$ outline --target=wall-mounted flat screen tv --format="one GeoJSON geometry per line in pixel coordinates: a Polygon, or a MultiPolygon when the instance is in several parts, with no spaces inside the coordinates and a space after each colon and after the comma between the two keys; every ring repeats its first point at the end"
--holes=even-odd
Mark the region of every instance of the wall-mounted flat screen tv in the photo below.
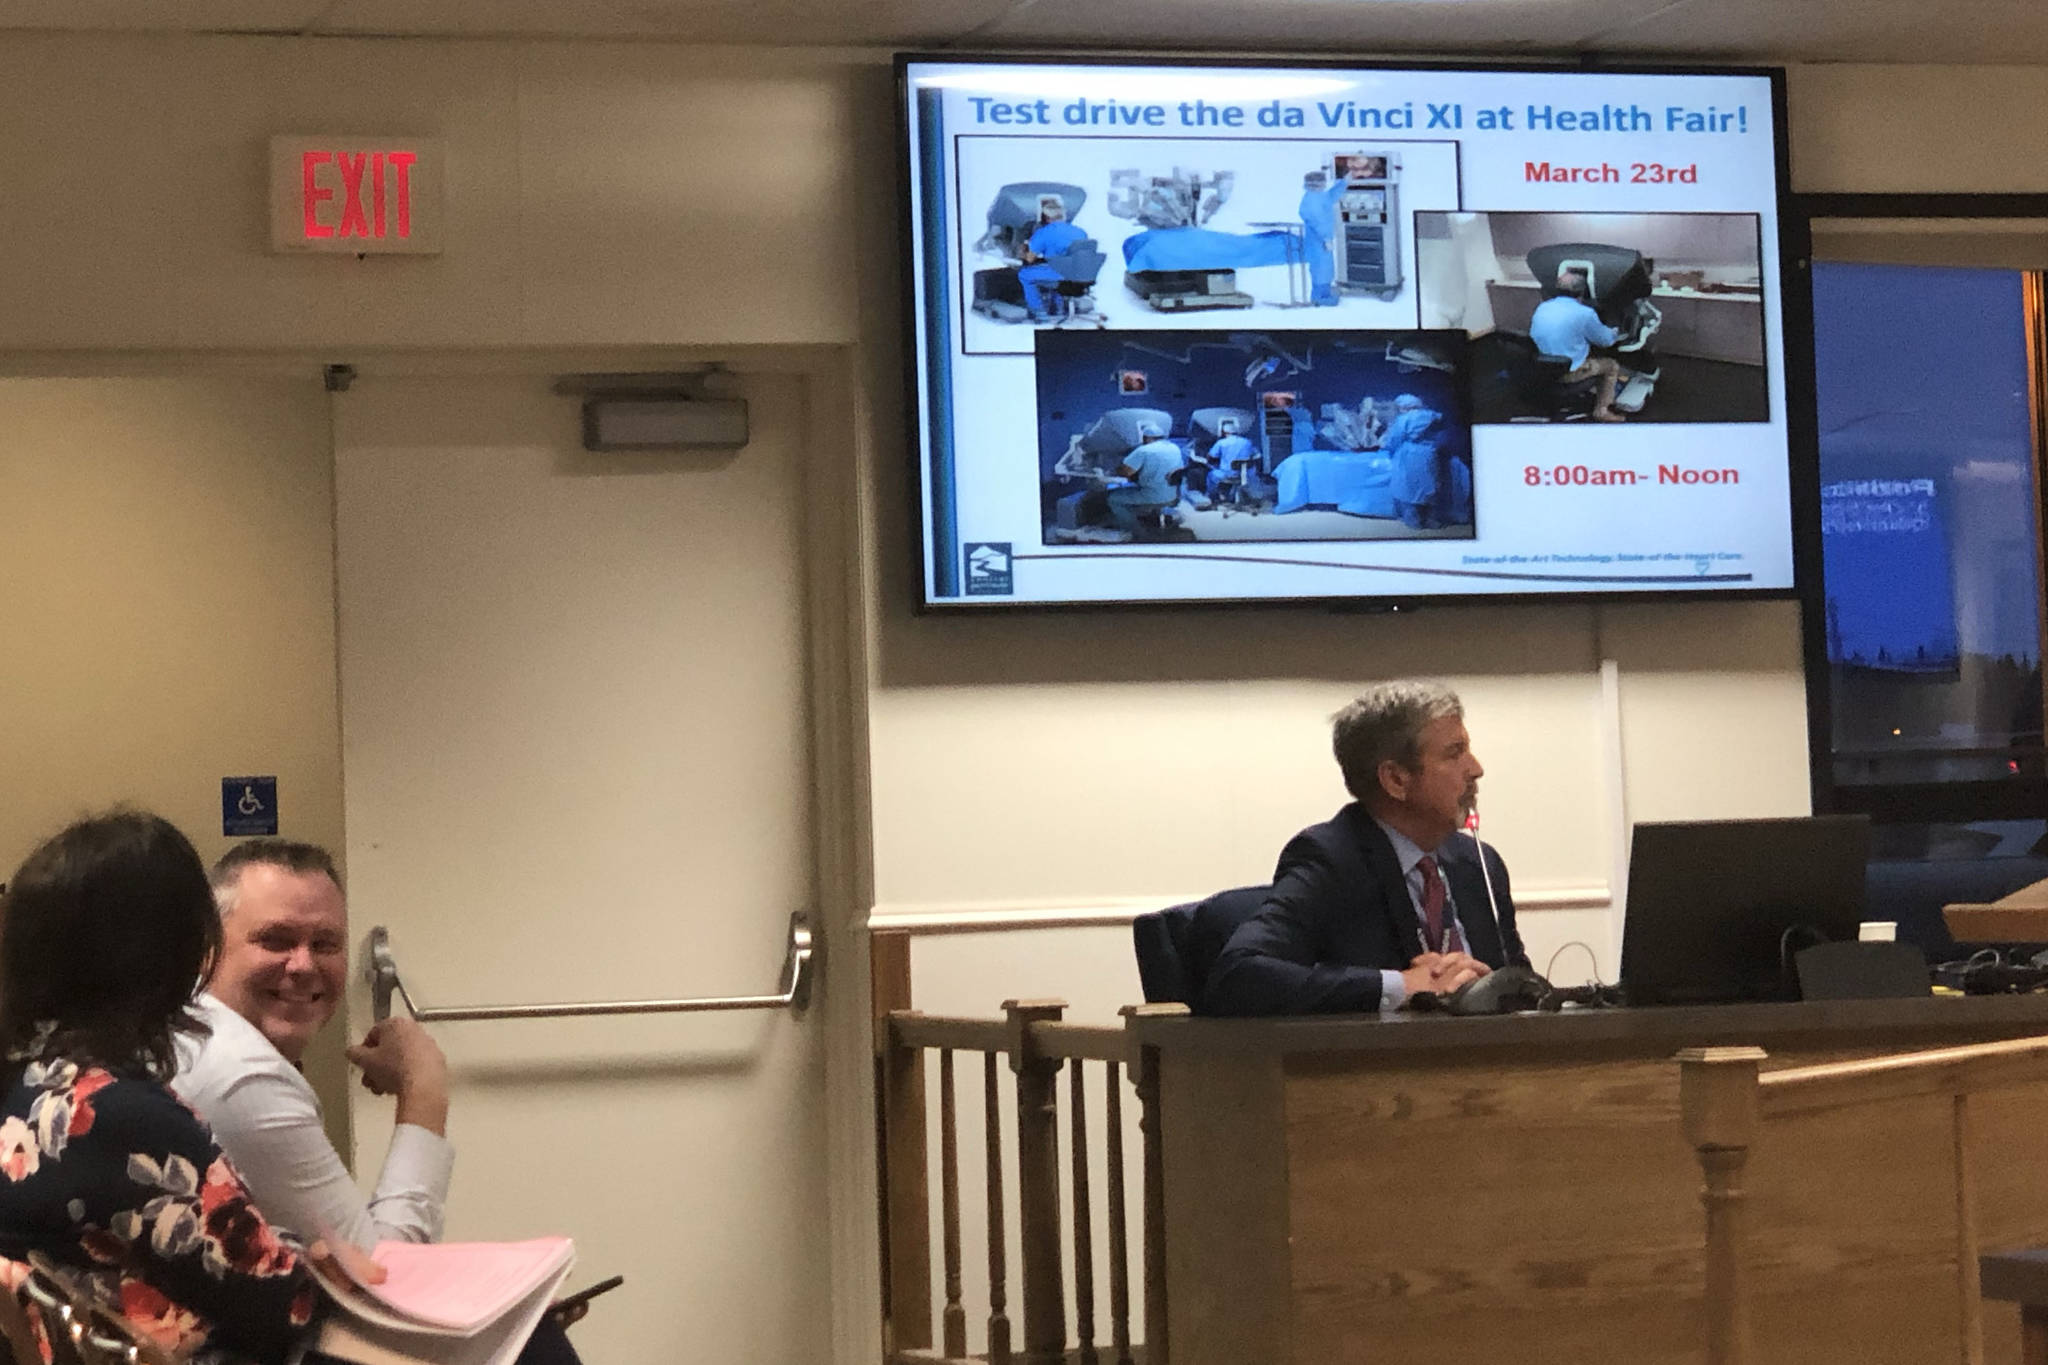
{"type": "Polygon", "coordinates": [[[1335,599],[1398,604],[1434,599],[1671,594],[1787,594],[1795,587],[1778,212],[1783,183],[1782,76],[1770,70],[1582,70],[955,58],[898,58],[908,193],[909,298],[923,605],[934,608],[1335,599]]]}

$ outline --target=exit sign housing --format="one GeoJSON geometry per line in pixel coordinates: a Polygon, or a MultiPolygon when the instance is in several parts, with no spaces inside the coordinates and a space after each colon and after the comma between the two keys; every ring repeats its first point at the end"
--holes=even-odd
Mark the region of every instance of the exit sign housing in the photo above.
{"type": "Polygon", "coordinates": [[[294,253],[379,254],[434,254],[441,250],[442,157],[437,139],[322,136],[275,136],[270,143],[271,238],[273,251],[294,253]]]}

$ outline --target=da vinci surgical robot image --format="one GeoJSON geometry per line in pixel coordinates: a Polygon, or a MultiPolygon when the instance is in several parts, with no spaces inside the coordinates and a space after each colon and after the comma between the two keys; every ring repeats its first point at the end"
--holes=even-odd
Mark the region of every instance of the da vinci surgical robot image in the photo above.
{"type": "MultiPolygon", "coordinates": [[[[1662,313],[1651,300],[1656,268],[1654,260],[1630,248],[1607,244],[1572,242],[1537,247],[1526,254],[1527,266],[1538,281],[1545,283],[1546,298],[1556,292],[1556,282],[1565,271],[1575,273],[1586,282],[1589,305],[1617,335],[1613,346],[1606,348],[1623,368],[1613,406],[1620,413],[1639,414],[1655,391],[1661,372],[1653,342],[1663,323],[1662,313]]],[[[1563,357],[1538,356],[1554,372],[1550,382],[1565,402],[1571,399],[1560,365],[1569,368],[1563,357]]]]}
{"type": "Polygon", "coordinates": [[[1403,285],[1399,223],[1399,157],[1392,152],[1377,150],[1336,155],[1329,160],[1328,179],[1337,188],[1334,210],[1336,232],[1332,240],[1335,287],[1341,294],[1372,294],[1385,301],[1397,297],[1403,285]]]}
{"type": "Polygon", "coordinates": [[[1055,182],[1020,182],[1003,186],[987,211],[987,229],[975,245],[977,251],[1002,257],[1006,264],[974,271],[972,311],[999,322],[1105,325],[1092,293],[1095,281],[1107,259],[1095,240],[1074,222],[1088,198],[1080,186],[1055,182]]]}
{"type": "Polygon", "coordinates": [[[1223,232],[1208,226],[1232,199],[1237,173],[1175,167],[1170,174],[1148,174],[1132,168],[1112,171],[1107,208],[1111,215],[1136,221],[1142,229],[1124,241],[1127,289],[1157,312],[1250,308],[1257,300],[1238,285],[1238,270],[1277,265],[1308,274],[1308,298],[1299,296],[1300,274],[1294,274],[1287,306],[1334,306],[1344,297],[1370,294],[1387,301],[1399,296],[1403,286],[1398,200],[1399,158],[1390,151],[1359,151],[1336,154],[1303,176],[1296,220],[1257,222],[1250,233],[1223,232]]]}
{"type": "Polygon", "coordinates": [[[1231,170],[1208,172],[1177,167],[1168,175],[1148,175],[1135,169],[1112,170],[1107,208],[1111,215],[1135,221],[1143,228],[1125,239],[1126,287],[1156,312],[1178,312],[1252,307],[1255,298],[1237,287],[1236,272],[1239,268],[1288,264],[1293,255],[1289,234],[1280,230],[1238,235],[1205,227],[1230,200],[1237,179],[1231,170]]]}

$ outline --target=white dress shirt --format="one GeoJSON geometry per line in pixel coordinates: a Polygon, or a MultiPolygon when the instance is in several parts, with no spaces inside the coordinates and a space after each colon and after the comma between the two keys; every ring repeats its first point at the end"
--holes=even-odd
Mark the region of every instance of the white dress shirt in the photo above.
{"type": "MultiPolygon", "coordinates": [[[[1375,818],[1374,823],[1387,835],[1401,866],[1411,905],[1426,947],[1426,914],[1424,908],[1424,879],[1419,864],[1428,853],[1406,836],[1375,818]]],[[[1439,874],[1445,894],[1443,951],[1469,952],[1468,943],[1447,878],[1443,878],[1439,859],[1439,874]]],[[[1382,970],[1381,1014],[1392,1014],[1406,1004],[1409,992],[1399,971],[1382,970]]]]}
{"type": "Polygon", "coordinates": [[[440,1239],[454,1152],[445,1138],[414,1124],[397,1125],[373,1194],[366,1198],[324,1133],[318,1099],[303,1075],[247,1020],[208,993],[197,998],[198,1011],[212,1030],[210,1036],[177,1035],[178,1070],[171,1087],[206,1120],[229,1159],[237,1167],[265,1218],[308,1241],[337,1236],[369,1251],[379,1241],[431,1242],[440,1239]]]}

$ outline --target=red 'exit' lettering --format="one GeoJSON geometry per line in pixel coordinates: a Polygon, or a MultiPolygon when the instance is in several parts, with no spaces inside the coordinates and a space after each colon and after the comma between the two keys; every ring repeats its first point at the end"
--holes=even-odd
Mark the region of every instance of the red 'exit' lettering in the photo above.
{"type": "Polygon", "coordinates": [[[303,228],[306,239],[381,239],[391,235],[402,240],[411,237],[411,172],[418,155],[410,151],[339,151],[309,150],[301,154],[303,228]],[[337,198],[340,194],[339,220],[323,210],[337,198]]]}

